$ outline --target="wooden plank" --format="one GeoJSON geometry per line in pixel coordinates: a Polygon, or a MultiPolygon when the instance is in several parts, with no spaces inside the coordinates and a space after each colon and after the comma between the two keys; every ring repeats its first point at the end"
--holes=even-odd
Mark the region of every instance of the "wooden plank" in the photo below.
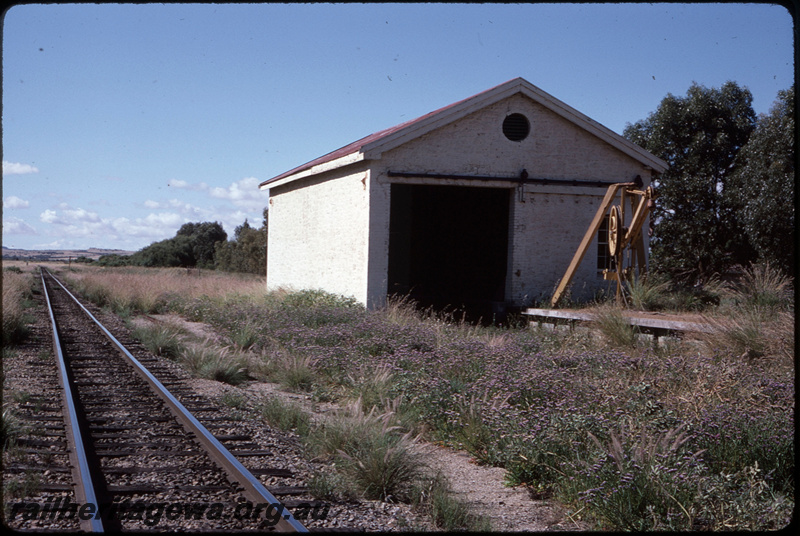
{"type": "MultiPolygon", "coordinates": [[[[623,315],[630,324],[638,327],[670,331],[691,332],[710,332],[714,330],[710,325],[692,322],[656,319],[623,315]]],[[[522,314],[545,319],[561,319],[591,322],[596,321],[595,315],[587,312],[580,312],[546,309],[528,308],[522,314]]]]}

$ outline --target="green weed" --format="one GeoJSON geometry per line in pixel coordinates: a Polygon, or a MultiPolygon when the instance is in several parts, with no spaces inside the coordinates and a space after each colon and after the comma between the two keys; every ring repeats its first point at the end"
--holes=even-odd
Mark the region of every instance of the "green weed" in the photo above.
{"type": "Polygon", "coordinates": [[[276,397],[268,397],[257,404],[256,409],[269,424],[285,431],[293,431],[302,437],[307,436],[311,429],[311,420],[309,414],[296,404],[283,401],[276,397]]]}
{"type": "Polygon", "coordinates": [[[183,330],[174,326],[167,324],[158,323],[153,325],[141,325],[134,328],[133,335],[136,338],[153,354],[171,359],[175,359],[179,357],[185,348],[182,338],[183,330]]]}

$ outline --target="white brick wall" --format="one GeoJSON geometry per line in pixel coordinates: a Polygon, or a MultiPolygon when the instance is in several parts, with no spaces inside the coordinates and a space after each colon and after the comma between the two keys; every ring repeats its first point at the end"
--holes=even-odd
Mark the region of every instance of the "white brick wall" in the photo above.
{"type": "Polygon", "coordinates": [[[302,180],[271,190],[270,195],[267,279],[267,287],[272,290],[282,287],[293,289],[323,289],[329,292],[353,297],[366,303],[367,285],[368,188],[368,171],[362,169],[338,178],[329,173],[329,180],[324,176],[302,180]]]}

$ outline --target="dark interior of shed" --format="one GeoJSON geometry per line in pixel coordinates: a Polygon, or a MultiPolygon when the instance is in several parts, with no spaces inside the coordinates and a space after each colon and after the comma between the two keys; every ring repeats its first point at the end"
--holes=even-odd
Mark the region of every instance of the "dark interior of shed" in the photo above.
{"type": "Polygon", "coordinates": [[[390,295],[408,296],[420,306],[455,312],[468,320],[501,321],[504,311],[505,289],[509,241],[509,218],[511,189],[481,187],[393,184],[391,190],[388,289],[390,295]]]}

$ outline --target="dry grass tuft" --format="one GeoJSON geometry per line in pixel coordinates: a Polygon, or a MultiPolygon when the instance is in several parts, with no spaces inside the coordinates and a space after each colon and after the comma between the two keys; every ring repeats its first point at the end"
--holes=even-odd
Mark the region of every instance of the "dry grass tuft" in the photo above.
{"type": "Polygon", "coordinates": [[[767,357],[790,361],[794,359],[794,341],[795,333],[793,312],[777,312],[759,307],[743,308],[738,314],[722,317],[706,317],[705,321],[712,327],[712,332],[705,334],[702,338],[709,353],[722,352],[749,359],[767,357]]]}
{"type": "Polygon", "coordinates": [[[324,423],[309,434],[307,441],[312,451],[318,456],[336,460],[337,468],[354,490],[368,499],[389,500],[409,500],[415,482],[421,477],[424,465],[413,447],[416,441],[409,432],[403,433],[395,423],[395,417],[392,412],[378,413],[375,408],[365,413],[360,399],[348,406],[340,416],[324,423]]]}
{"type": "Polygon", "coordinates": [[[594,322],[606,340],[611,346],[623,348],[635,348],[637,341],[637,330],[622,313],[621,309],[614,307],[602,307],[597,310],[594,322]]]}
{"type": "Polygon", "coordinates": [[[4,345],[17,343],[24,339],[27,334],[27,324],[25,316],[25,304],[31,297],[31,275],[15,271],[3,270],[2,277],[2,335],[4,345]]]}
{"type": "Polygon", "coordinates": [[[232,385],[238,385],[249,379],[246,363],[241,355],[231,352],[230,347],[218,348],[207,341],[203,344],[190,344],[184,348],[179,358],[196,377],[218,381],[232,385]]]}
{"type": "Polygon", "coordinates": [[[725,286],[726,294],[732,298],[736,305],[765,310],[770,309],[793,309],[792,292],[792,279],[786,276],[779,270],[767,264],[754,264],[744,269],[741,278],[735,282],[725,286]]]}

